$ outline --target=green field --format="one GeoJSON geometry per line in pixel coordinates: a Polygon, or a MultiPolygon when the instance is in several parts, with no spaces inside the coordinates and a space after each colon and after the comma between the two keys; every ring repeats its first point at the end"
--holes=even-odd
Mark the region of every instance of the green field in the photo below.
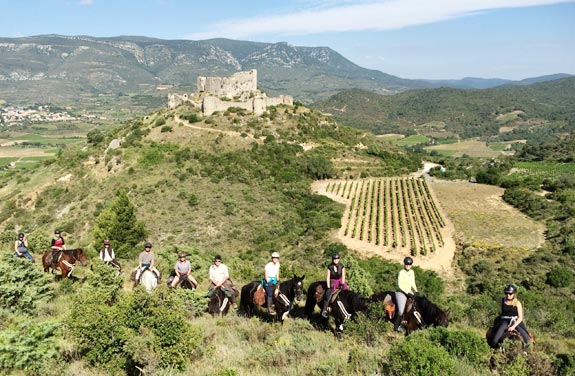
{"type": "Polygon", "coordinates": [[[460,157],[466,155],[473,157],[479,157],[492,158],[501,155],[500,151],[493,150],[489,147],[488,147],[484,141],[474,140],[464,140],[454,143],[437,145],[425,147],[426,151],[435,151],[441,155],[446,156],[460,157]]]}
{"type": "Polygon", "coordinates": [[[511,173],[512,175],[531,176],[535,176],[543,178],[555,179],[563,175],[575,175],[575,163],[556,163],[534,162],[517,162],[514,167],[511,173]]]}
{"type": "Polygon", "coordinates": [[[429,139],[428,137],[421,135],[414,135],[392,142],[398,146],[412,146],[418,144],[427,142],[429,139]]]}

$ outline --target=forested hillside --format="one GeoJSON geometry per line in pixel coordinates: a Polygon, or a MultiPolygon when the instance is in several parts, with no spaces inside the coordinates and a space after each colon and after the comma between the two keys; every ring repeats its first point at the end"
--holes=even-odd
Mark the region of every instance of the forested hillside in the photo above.
{"type": "MultiPolygon", "coordinates": [[[[312,180],[409,175],[421,166],[421,158],[369,134],[339,124],[330,117],[298,105],[272,107],[259,117],[235,108],[205,118],[191,105],[162,110],[118,125],[107,131],[92,129],[85,144],[63,148],[54,159],[30,169],[5,168],[0,173],[0,215],[2,255],[0,266],[0,372],[19,375],[274,375],[357,375],[374,374],[397,375],[570,375],[575,368],[575,330],[571,236],[552,224],[560,222],[562,211],[553,212],[555,222],[549,222],[552,237],[542,249],[509,248],[483,243],[460,244],[455,256],[456,275],[449,278],[420,268],[415,256],[415,270],[419,292],[450,313],[449,327],[421,330],[407,337],[394,331],[391,323],[381,319],[385,309],[378,303],[371,306],[369,315],[359,314],[355,320],[346,322],[340,339],[318,325],[319,312],[305,319],[300,302],[282,326],[265,314],[248,320],[233,310],[225,318],[206,315],[207,272],[215,254],[221,254],[237,287],[260,278],[272,251],[280,253],[282,281],[305,274],[304,287],[325,278],[325,268],[333,253],[339,253],[347,270],[349,288],[365,296],[377,291],[394,290],[401,264],[376,257],[370,258],[335,241],[334,234],[341,224],[343,205],[311,192],[312,180]],[[536,346],[526,354],[515,343],[505,342],[506,353],[489,349],[483,335],[499,312],[503,286],[515,282],[526,309],[527,326],[535,334],[536,346]],[[77,279],[58,281],[41,270],[39,259],[48,246],[54,229],[61,229],[69,248],[86,247],[90,266],[73,270],[77,279]],[[162,276],[161,285],[150,295],[141,288],[133,289],[129,276],[145,241],[151,241],[162,276]],[[193,274],[201,281],[198,291],[171,290],[164,283],[180,252],[188,252],[193,274]],[[125,272],[121,274],[99,262],[97,255],[103,238],[111,238],[125,272]],[[36,264],[12,257],[16,233],[26,232],[36,264]]],[[[553,198],[548,205],[555,208],[560,199],[553,198]]]]}
{"type": "Polygon", "coordinates": [[[360,90],[350,90],[339,93],[327,100],[315,103],[313,107],[322,111],[333,114],[338,121],[353,127],[372,131],[377,134],[392,133],[408,134],[419,133],[436,137],[454,137],[466,138],[482,136],[499,136],[502,140],[519,139],[530,139],[542,141],[556,134],[573,132],[575,128],[575,78],[566,78],[525,86],[507,86],[483,90],[467,90],[446,88],[436,89],[415,90],[391,96],[383,96],[360,90]]]}

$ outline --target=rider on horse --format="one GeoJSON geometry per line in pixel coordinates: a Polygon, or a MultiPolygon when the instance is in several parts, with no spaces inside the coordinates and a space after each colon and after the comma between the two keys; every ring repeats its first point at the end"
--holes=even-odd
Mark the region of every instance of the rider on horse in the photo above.
{"type": "Polygon", "coordinates": [[[179,258],[175,265],[174,270],[176,274],[171,284],[171,287],[176,287],[178,284],[181,278],[187,279],[193,286],[194,289],[197,288],[198,284],[197,280],[191,275],[191,265],[189,260],[186,260],[186,253],[180,253],[179,258]]]}
{"type": "Polygon", "coordinates": [[[33,263],[34,263],[34,259],[32,256],[29,252],[28,243],[24,233],[19,233],[18,238],[15,243],[15,252],[14,257],[25,257],[31,261],[33,263]]]}
{"type": "Polygon", "coordinates": [[[332,263],[328,266],[326,279],[327,289],[324,295],[324,303],[321,315],[327,319],[329,301],[334,291],[338,289],[338,288],[347,289],[346,280],[346,275],[345,268],[340,262],[340,255],[336,253],[332,255],[332,263]]]}
{"type": "Polygon", "coordinates": [[[99,256],[100,258],[105,264],[110,265],[121,270],[121,266],[120,265],[116,260],[114,251],[110,244],[110,240],[104,240],[103,245],[104,243],[104,248],[100,250],[99,256]]]}
{"type": "Polygon", "coordinates": [[[148,242],[145,245],[145,250],[139,254],[139,264],[136,270],[135,281],[134,288],[138,285],[140,277],[143,271],[147,268],[151,270],[155,274],[157,279],[159,280],[160,274],[158,270],[154,267],[155,260],[155,256],[153,252],[151,252],[152,244],[148,242]]]}
{"type": "Polygon", "coordinates": [[[407,296],[418,292],[415,280],[415,276],[414,272],[411,268],[413,264],[413,258],[408,256],[404,258],[404,268],[398,273],[397,284],[398,290],[395,294],[397,305],[394,321],[394,330],[401,331],[401,321],[407,301],[407,296]]]}
{"type": "Polygon", "coordinates": [[[280,268],[279,257],[280,257],[278,252],[273,252],[271,256],[271,261],[266,264],[264,270],[264,280],[262,281],[266,291],[267,299],[267,308],[269,313],[275,314],[275,309],[273,303],[273,294],[276,287],[279,282],[280,278],[280,268]]]}
{"type": "Polygon", "coordinates": [[[517,298],[517,287],[511,284],[504,288],[505,297],[501,299],[501,315],[499,319],[498,324],[494,329],[497,329],[489,345],[495,348],[506,330],[510,332],[517,330],[528,347],[532,345],[530,333],[529,335],[523,319],[523,310],[522,303],[517,298]]]}
{"type": "Polygon", "coordinates": [[[235,287],[230,279],[228,267],[222,263],[222,258],[218,253],[214,258],[214,264],[211,265],[209,269],[209,279],[211,283],[207,295],[210,298],[219,286],[229,300],[230,299],[231,304],[235,304],[235,298],[239,295],[239,291],[235,287]]]}
{"type": "Polygon", "coordinates": [[[54,232],[54,237],[51,241],[51,247],[53,260],[53,264],[57,264],[61,251],[65,249],[65,241],[63,237],[61,236],[61,232],[58,228],[54,232]]]}

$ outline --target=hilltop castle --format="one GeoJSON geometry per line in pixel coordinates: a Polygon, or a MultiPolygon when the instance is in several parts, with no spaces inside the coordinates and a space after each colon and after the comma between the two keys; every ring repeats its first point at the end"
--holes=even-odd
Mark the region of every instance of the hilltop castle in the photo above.
{"type": "Polygon", "coordinates": [[[257,72],[254,68],[253,70],[236,73],[229,77],[207,77],[199,76],[197,79],[197,92],[191,95],[185,94],[169,94],[168,99],[168,108],[174,108],[183,103],[190,103],[201,108],[204,116],[208,116],[217,111],[225,111],[231,107],[236,107],[244,109],[257,115],[262,115],[268,106],[273,106],[282,104],[289,105],[293,105],[293,97],[286,95],[281,95],[277,97],[268,97],[257,88],[257,72]]]}

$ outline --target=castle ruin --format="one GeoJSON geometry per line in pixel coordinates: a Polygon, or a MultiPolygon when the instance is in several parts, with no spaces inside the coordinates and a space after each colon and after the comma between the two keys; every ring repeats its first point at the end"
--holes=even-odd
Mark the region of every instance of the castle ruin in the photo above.
{"type": "Polygon", "coordinates": [[[263,114],[268,106],[274,106],[282,104],[287,105],[293,105],[293,97],[286,95],[281,95],[277,97],[269,97],[257,89],[257,72],[254,68],[253,70],[236,73],[229,77],[207,77],[199,76],[197,79],[197,92],[191,95],[185,94],[169,94],[168,103],[168,108],[174,108],[183,103],[189,103],[201,108],[203,116],[208,116],[218,111],[225,111],[231,107],[236,107],[244,109],[249,112],[259,115],[263,114]]]}

